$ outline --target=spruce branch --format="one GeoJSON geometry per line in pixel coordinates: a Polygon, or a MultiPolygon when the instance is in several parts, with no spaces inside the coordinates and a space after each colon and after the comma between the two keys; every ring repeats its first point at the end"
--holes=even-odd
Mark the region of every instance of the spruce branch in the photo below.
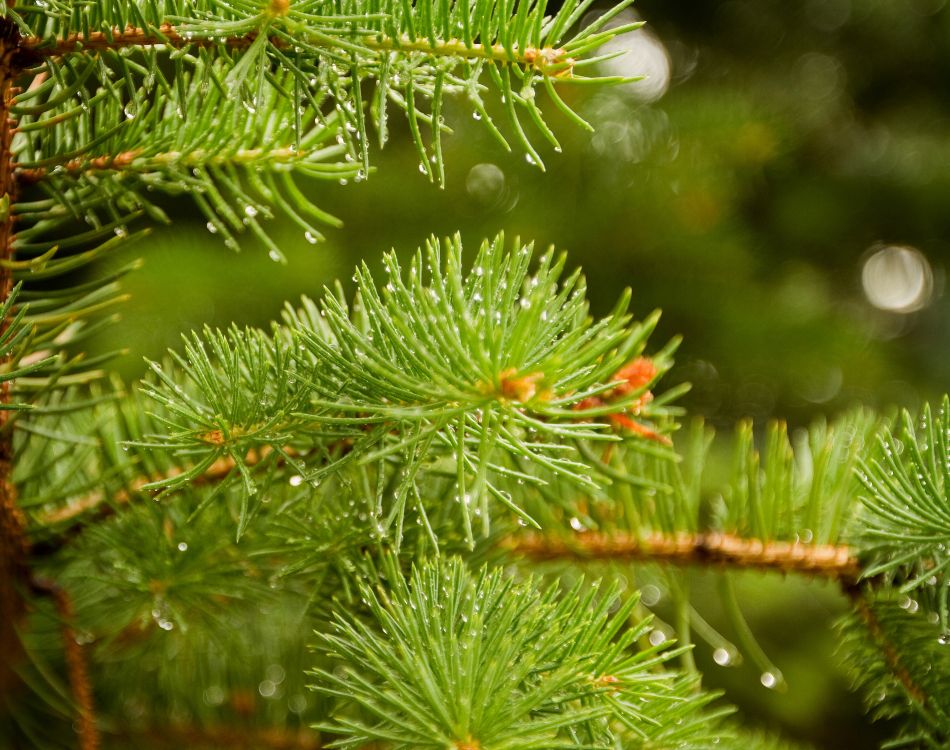
{"type": "Polygon", "coordinates": [[[767,425],[761,450],[754,441],[752,423],[740,423],[733,440],[734,471],[727,481],[710,482],[705,466],[707,454],[716,439],[712,430],[696,419],[678,434],[673,453],[644,452],[645,444],[608,445],[599,451],[588,445],[582,451],[592,467],[613,479],[611,486],[590,494],[552,483],[532,489],[525,506],[545,528],[544,534],[515,534],[507,541],[511,547],[542,558],[550,557],[648,559],[786,569],[853,581],[862,573],[861,548],[855,533],[858,483],[854,474],[859,458],[880,427],[880,420],[866,412],[854,412],[829,425],[821,420],[793,440],[782,422],[767,425]]]}
{"type": "Polygon", "coordinates": [[[169,450],[187,458],[192,468],[144,488],[175,490],[200,477],[219,459],[233,459],[249,497],[257,493],[254,467],[244,458],[267,445],[313,485],[349,464],[380,466],[380,477],[392,476],[391,506],[379,523],[399,543],[407,509],[422,512],[419,483],[433,468],[455,478],[454,491],[467,539],[473,544],[475,518],[487,535],[492,506],[504,507],[532,523],[506,485],[516,479],[537,485],[548,480],[510,465],[513,455],[585,488],[597,487],[588,464],[574,455],[577,441],[619,442],[618,428],[633,438],[657,435],[645,420],[666,431],[672,412],[665,398],[653,399],[650,389],[668,367],[675,342],[633,373],[623,368],[642,356],[657,316],[636,324],[626,312],[628,292],[609,316],[595,323],[588,317],[584,283],[577,271],[560,283],[565,259],[546,252],[532,276],[530,245],[509,254],[502,237],[483,244],[468,275],[463,273],[460,240],[430,241],[425,255],[418,252],[405,272],[393,254],[384,259],[389,281],[381,293],[365,266],[357,271],[358,293],[352,309],[338,294],[328,291],[319,307],[308,303],[271,334],[251,331],[210,332],[191,338],[171,369],[153,365],[156,378],[145,385],[145,393],[167,413],[157,419],[162,429],[139,447],[169,450]],[[325,457],[317,466],[289,458],[288,450],[325,457]]]}
{"type": "MultiPolygon", "coordinates": [[[[357,46],[362,51],[382,52],[421,53],[432,56],[476,60],[486,60],[508,65],[515,65],[558,76],[570,76],[577,61],[569,56],[568,49],[552,47],[507,47],[501,43],[489,44],[474,41],[468,42],[453,38],[436,40],[420,39],[407,35],[391,38],[362,31],[362,37],[355,41],[313,35],[308,41],[317,46],[325,45],[329,49],[357,46]]],[[[164,23],[154,30],[131,27],[86,33],[75,33],[51,42],[39,37],[27,37],[21,40],[20,45],[27,55],[42,57],[60,57],[78,52],[115,50],[158,46],[173,49],[209,47],[223,45],[230,49],[245,49],[252,46],[259,36],[256,31],[239,36],[198,36],[196,31],[180,31],[176,25],[164,23]]],[[[289,49],[292,45],[281,36],[268,37],[268,43],[279,49],[289,49]]]]}
{"type": "Polygon", "coordinates": [[[386,585],[377,592],[363,588],[373,618],[368,624],[344,614],[337,616],[332,634],[318,634],[318,648],[340,662],[339,668],[313,670],[314,689],[338,701],[340,706],[323,730],[338,737],[332,746],[357,748],[375,740],[388,748],[475,748],[493,750],[564,747],[614,747],[627,732],[635,746],[702,741],[715,735],[714,713],[705,717],[700,709],[712,696],[695,692],[691,680],[673,675],[662,666],[676,651],[653,646],[637,652],[632,646],[649,627],[648,621],[631,627],[627,623],[637,598],[626,599],[614,614],[608,614],[619,592],[612,588],[599,597],[596,584],[579,584],[568,591],[539,591],[533,581],[514,583],[497,571],[469,572],[458,559],[430,562],[413,570],[407,583],[392,559],[386,566],[386,585]]]}
{"type": "Polygon", "coordinates": [[[840,621],[839,632],[842,638],[840,649],[852,671],[855,684],[865,693],[867,706],[874,718],[894,719],[897,735],[889,744],[896,746],[942,747],[946,745],[950,723],[947,644],[950,640],[940,633],[936,616],[910,604],[908,598],[896,599],[893,591],[873,592],[863,586],[850,589],[856,612],[840,621]]]}
{"type": "Polygon", "coordinates": [[[927,611],[937,616],[944,632],[950,634],[950,502],[950,458],[950,399],[945,396],[937,410],[925,404],[916,424],[908,412],[904,412],[897,428],[879,437],[876,451],[862,462],[860,479],[865,491],[862,496],[863,514],[859,541],[869,560],[864,576],[886,576],[902,595],[916,597],[927,611]]]}
{"type": "MultiPolygon", "coordinates": [[[[290,128],[273,131],[271,137],[292,136],[279,146],[297,146],[314,116],[323,122],[337,114],[334,134],[356,166],[360,180],[370,171],[368,123],[374,122],[381,146],[388,138],[388,110],[404,110],[423,170],[431,180],[443,182],[442,135],[451,131],[444,121],[446,95],[464,96],[504,148],[511,148],[488,112],[484,94],[490,90],[499,98],[512,131],[530,161],[543,168],[541,156],[528,134],[531,129],[559,150],[558,142],[535,100],[535,89],[542,84],[556,106],[573,121],[590,128],[556,92],[556,84],[619,84],[627,79],[581,75],[580,71],[598,60],[586,55],[615,36],[640,26],[636,23],[606,28],[628,0],[583,29],[575,28],[592,0],[571,0],[548,18],[543,4],[457,1],[445,3],[432,0],[409,5],[388,0],[371,10],[352,0],[340,6],[321,0],[227,4],[193,0],[170,8],[119,3],[100,8],[86,8],[78,19],[67,2],[11,9],[10,17],[20,23],[24,36],[17,47],[24,62],[35,65],[39,79],[57,77],[60,85],[48,79],[36,86],[37,91],[55,93],[44,101],[18,102],[18,113],[40,117],[19,125],[20,134],[34,133],[42,123],[60,126],[84,120],[101,124],[103,143],[124,131],[142,135],[145,123],[125,123],[122,117],[84,117],[90,105],[118,107],[134,120],[153,97],[141,81],[157,82],[169,97],[195,101],[195,86],[181,83],[193,68],[195,81],[201,79],[201,107],[206,107],[208,76],[199,69],[216,64],[223,75],[214,84],[226,97],[254,110],[280,99],[290,128]],[[174,61],[176,83],[170,86],[158,56],[174,61]],[[91,96],[80,84],[92,75],[102,86],[91,96]],[[361,81],[372,80],[376,88],[371,98],[364,95],[361,81]],[[422,134],[425,126],[432,129],[428,144],[422,134]],[[94,66],[108,72],[105,77],[94,75],[94,66]],[[283,81],[273,75],[274,68],[282,70],[283,81]]],[[[105,166],[120,150],[114,142],[105,151],[71,141],[69,149],[51,149],[47,159],[23,159],[22,181],[34,181],[60,167],[67,173],[105,166]]],[[[187,102],[181,101],[166,109],[179,112],[178,130],[191,130],[187,102]]],[[[122,158],[109,167],[127,166],[122,158]]],[[[353,178],[341,171],[337,179],[353,178]]]]}

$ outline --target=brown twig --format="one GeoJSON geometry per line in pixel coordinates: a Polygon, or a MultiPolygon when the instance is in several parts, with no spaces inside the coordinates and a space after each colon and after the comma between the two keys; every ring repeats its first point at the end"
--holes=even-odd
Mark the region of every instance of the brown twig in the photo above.
{"type": "Polygon", "coordinates": [[[842,587],[849,597],[855,610],[864,622],[873,639],[881,650],[888,668],[905,689],[909,697],[922,706],[926,706],[927,702],[926,694],[915,682],[907,669],[904,665],[897,651],[885,632],[870,603],[864,590],[856,584],[842,587]]]}
{"type": "MultiPolygon", "coordinates": [[[[126,489],[122,489],[110,496],[101,491],[90,493],[65,506],[46,513],[37,520],[44,525],[68,522],[91,511],[97,511],[106,515],[112,515],[115,511],[114,505],[127,504],[134,496],[144,494],[144,487],[152,482],[171,479],[183,473],[188,469],[175,467],[165,474],[157,476],[144,476],[135,478],[126,489]],[[107,499],[111,500],[113,506],[106,503],[107,499]]],[[[193,485],[203,485],[223,480],[237,467],[233,458],[223,456],[211,464],[207,470],[192,481],[193,485]]],[[[266,447],[260,451],[251,451],[245,458],[245,463],[249,466],[254,466],[272,452],[266,447]]]]}
{"type": "Polygon", "coordinates": [[[852,549],[842,545],[824,545],[775,541],[765,542],[729,534],[710,533],[700,534],[652,534],[641,536],[618,532],[609,534],[590,532],[566,537],[537,534],[526,534],[510,537],[502,545],[511,551],[536,560],[571,559],[604,560],[639,560],[691,565],[717,565],[774,570],[786,573],[803,573],[829,578],[848,584],[856,582],[860,574],[860,566],[852,549]]]}
{"type": "Polygon", "coordinates": [[[78,642],[73,628],[74,614],[72,599],[64,589],[51,580],[34,577],[31,581],[33,590],[51,598],[61,622],[61,630],[70,687],[79,714],[77,726],[80,750],[97,750],[100,746],[100,738],[95,718],[93,690],[89,677],[86,655],[83,646],[78,642]]]}
{"type": "Polygon", "coordinates": [[[296,730],[272,728],[266,729],[259,729],[223,726],[186,726],[164,725],[147,728],[139,732],[122,733],[121,737],[136,744],[144,742],[147,747],[153,746],[165,748],[171,747],[186,748],[229,748],[236,750],[318,750],[322,747],[315,733],[304,729],[296,730]]]}
{"type": "Polygon", "coordinates": [[[199,150],[186,153],[178,152],[161,152],[146,157],[134,150],[123,152],[115,156],[107,155],[77,157],[56,165],[18,169],[15,176],[20,185],[33,185],[51,176],[69,175],[73,176],[96,171],[121,171],[134,170],[140,172],[148,172],[162,169],[172,165],[183,167],[234,165],[245,165],[266,159],[271,164],[283,164],[303,161],[311,156],[311,151],[288,148],[266,148],[244,149],[222,154],[210,154],[199,150]]]}
{"type": "MultiPolygon", "coordinates": [[[[110,494],[98,490],[79,498],[67,505],[44,514],[37,519],[42,526],[55,525],[80,521],[60,535],[34,543],[32,551],[33,556],[47,556],[58,551],[89,524],[104,520],[114,515],[119,507],[146,493],[145,486],[153,482],[178,476],[188,469],[175,467],[165,474],[158,476],[141,476],[136,478],[125,488],[110,494]]],[[[231,457],[222,457],[215,461],[206,471],[190,482],[195,487],[224,480],[236,469],[236,463],[231,457]]],[[[246,465],[253,466],[264,460],[272,451],[267,445],[259,450],[251,450],[244,459],[246,465]]]]}
{"type": "MultiPolygon", "coordinates": [[[[103,156],[73,159],[57,166],[57,173],[78,173],[90,171],[111,170],[119,170],[127,167],[132,164],[139,152],[134,151],[127,151],[114,156],[103,156]]],[[[17,170],[15,177],[19,184],[34,184],[41,181],[49,175],[51,170],[44,167],[17,170]]]]}
{"type": "MultiPolygon", "coordinates": [[[[59,57],[79,51],[98,51],[131,47],[167,46],[174,47],[218,45],[218,42],[210,38],[188,38],[179,33],[173,25],[165,23],[154,29],[146,29],[134,27],[123,29],[114,29],[107,33],[98,31],[87,34],[77,33],[53,40],[35,37],[22,39],[20,47],[34,55],[44,57],[59,57]]],[[[225,43],[228,47],[241,49],[250,46],[256,37],[256,33],[226,39],[225,43]]]]}

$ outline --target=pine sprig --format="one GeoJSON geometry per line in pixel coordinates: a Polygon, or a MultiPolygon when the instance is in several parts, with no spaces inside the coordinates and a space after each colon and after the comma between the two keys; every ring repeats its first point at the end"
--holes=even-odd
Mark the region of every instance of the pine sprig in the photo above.
{"type": "Polygon", "coordinates": [[[658,317],[636,324],[626,312],[628,292],[608,317],[591,321],[579,271],[560,282],[565,259],[547,252],[530,275],[531,246],[508,254],[502,237],[483,244],[470,273],[463,273],[460,240],[434,241],[403,270],[393,254],[384,261],[390,281],[380,293],[366,267],[357,271],[357,299],[351,308],[339,295],[328,291],[318,308],[308,304],[270,337],[251,331],[195,335],[169,370],[153,364],[156,378],[145,385],[145,394],[162,406],[161,428],[147,444],[189,458],[191,468],[155,482],[151,487],[175,489],[195,480],[221,457],[233,461],[249,496],[257,491],[253,473],[267,469],[278,455],[312,485],[350,464],[379,466],[393,501],[382,525],[399,541],[407,507],[420,505],[420,481],[430,472],[454,479],[455,502],[460,508],[466,536],[473,543],[473,522],[480,517],[486,535],[493,506],[504,507],[532,523],[508,487],[520,483],[543,484],[550,478],[518,469],[515,459],[547,468],[554,478],[592,489],[598,485],[575,447],[579,440],[618,442],[621,438],[602,417],[615,417],[614,425],[634,436],[657,435],[637,420],[657,420],[668,430],[669,406],[646,395],[670,363],[671,345],[650,359],[649,377],[617,376],[625,364],[641,356],[658,317]]]}
{"type": "MultiPolygon", "coordinates": [[[[822,420],[792,436],[784,423],[769,423],[758,440],[752,422],[740,423],[734,433],[721,437],[700,419],[692,420],[676,437],[672,450],[647,441],[632,441],[622,444],[579,443],[593,470],[608,477],[612,483],[592,495],[554,481],[532,488],[525,505],[555,541],[579,544],[578,555],[586,548],[596,557],[620,554],[627,547],[631,558],[650,557],[652,550],[661,557],[688,562],[693,555],[745,562],[781,568],[783,560],[796,569],[807,569],[809,550],[828,552],[829,573],[833,575],[836,561],[854,566],[853,554],[846,546],[856,544],[858,504],[855,499],[858,483],[854,473],[861,456],[881,428],[881,420],[868,411],[854,411],[830,423],[822,420]],[[732,471],[725,477],[713,476],[708,465],[711,450],[718,456],[732,454],[732,471]],[[845,558],[830,553],[837,549],[845,558]],[[796,562],[795,549],[802,553],[796,562]]],[[[543,556],[543,542],[535,541],[537,552],[543,556]]],[[[814,570],[822,568],[819,554],[814,570]]]]}
{"type": "Polygon", "coordinates": [[[333,747],[361,747],[376,741],[386,748],[439,748],[509,750],[529,748],[614,747],[628,731],[636,743],[662,738],[672,726],[678,742],[711,739],[715,731],[698,709],[710,698],[694,692],[690,682],[665,671],[662,665],[674,652],[656,646],[637,651],[632,644],[650,628],[648,622],[627,627],[636,598],[629,598],[610,614],[618,592],[612,589],[598,597],[597,584],[579,584],[568,591],[538,590],[533,580],[517,584],[497,570],[470,573],[458,559],[415,567],[407,583],[393,563],[387,567],[387,589],[363,591],[373,619],[368,624],[343,613],[337,617],[332,634],[318,634],[317,649],[340,662],[337,668],[312,671],[315,690],[338,701],[333,720],[321,728],[336,737],[333,747]]]}
{"type": "Polygon", "coordinates": [[[851,671],[856,685],[864,694],[868,710],[874,718],[890,720],[896,736],[882,746],[890,748],[915,747],[935,749],[945,747],[950,737],[950,644],[950,638],[940,631],[936,616],[909,603],[910,599],[889,591],[859,604],[858,612],[843,619],[838,628],[841,638],[839,649],[851,671]]]}
{"type": "Polygon", "coordinates": [[[861,481],[864,487],[861,544],[867,559],[864,575],[868,577],[883,576],[904,596],[913,597],[929,612],[937,616],[944,631],[950,632],[948,613],[950,605],[950,514],[950,401],[946,395],[937,410],[925,404],[916,423],[908,412],[904,412],[896,429],[880,436],[877,451],[862,462],[861,481]]]}
{"type": "Polygon", "coordinates": [[[227,92],[227,67],[207,53],[191,59],[188,66],[177,60],[175,76],[167,76],[153,48],[139,60],[121,55],[114,64],[87,59],[82,68],[69,61],[46,64],[55,74],[48,83],[20,94],[16,105],[24,112],[17,146],[18,178],[25,183],[39,182],[50,201],[37,206],[47,243],[30,245],[37,254],[62,243],[56,235],[57,222],[69,231],[76,218],[94,227],[113,224],[119,232],[135,215],[115,214],[117,205],[167,223],[167,216],[145,195],[147,191],[192,195],[208,222],[208,228],[236,250],[238,234],[249,230],[264,241],[275,261],[284,257],[260,224],[279,210],[299,226],[310,243],[323,237],[316,225],[340,223],[304,198],[293,176],[334,181],[366,177],[359,166],[344,159],[346,147],[337,141],[341,125],[335,112],[324,118],[310,101],[295,103],[278,92],[293,81],[287,73],[262,89],[253,106],[227,92]],[[102,85],[93,95],[74,85],[90,77],[89,69],[100,73],[102,85]],[[293,139],[285,136],[298,126],[293,139]]]}
{"type": "MultiPolygon", "coordinates": [[[[369,125],[374,124],[380,146],[388,140],[390,109],[403,110],[425,174],[440,184],[444,179],[442,136],[451,132],[444,118],[446,96],[462,96],[506,150],[511,147],[489,113],[488,94],[499,100],[516,141],[531,163],[544,167],[530,132],[561,149],[535,98],[542,85],[556,107],[574,121],[590,129],[556,91],[561,84],[618,83],[627,80],[579,74],[598,59],[584,56],[616,35],[637,28],[638,22],[607,29],[608,21],[632,0],[626,0],[585,28],[575,28],[593,0],[572,0],[548,17],[545,4],[427,0],[409,5],[391,0],[367,5],[351,0],[341,4],[318,0],[251,2],[100,3],[79,5],[55,1],[6,8],[6,14],[19,24],[25,56],[36,58],[34,85],[18,96],[13,112],[25,117],[16,151],[23,180],[34,181],[46,175],[82,177],[72,192],[116,190],[114,172],[129,172],[157,187],[195,194],[211,225],[232,244],[246,205],[266,214],[269,203],[294,203],[301,197],[254,178],[254,166],[345,180],[365,178],[370,171],[369,125]],[[226,165],[239,172],[265,200],[243,196],[240,182],[219,173],[226,165]],[[230,142],[234,132],[265,137],[266,147],[230,142]],[[351,163],[322,163],[345,154],[351,163]],[[93,79],[100,85],[92,92],[86,83],[93,79]],[[160,91],[162,106],[151,106],[160,91]],[[218,174],[204,173],[217,163],[218,174]],[[89,174],[102,171],[95,182],[89,174]]],[[[293,219],[307,219],[306,202],[302,212],[285,205],[293,219]]],[[[304,231],[316,239],[321,235],[308,225],[304,231]]],[[[262,235],[253,214],[250,228],[262,235]]]]}

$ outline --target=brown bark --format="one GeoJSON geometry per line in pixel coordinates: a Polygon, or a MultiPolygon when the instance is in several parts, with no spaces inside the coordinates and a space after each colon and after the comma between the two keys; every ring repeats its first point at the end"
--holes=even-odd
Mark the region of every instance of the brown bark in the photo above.
{"type": "Polygon", "coordinates": [[[604,534],[591,532],[565,537],[525,534],[510,538],[503,545],[512,551],[536,560],[581,559],[639,560],[679,564],[716,565],[774,570],[786,573],[804,573],[837,580],[846,585],[855,584],[860,574],[860,565],[852,550],[844,545],[823,545],[775,541],[766,542],[721,533],[691,534],[653,534],[641,537],[619,532],[604,534]]]}
{"type": "Polygon", "coordinates": [[[79,750],[99,750],[100,740],[95,715],[92,683],[89,678],[87,661],[84,647],[77,639],[73,625],[74,613],[72,600],[67,592],[52,581],[33,578],[33,589],[52,599],[60,622],[66,664],[71,693],[75,701],[78,714],[76,729],[79,740],[79,750]]]}
{"type": "Polygon", "coordinates": [[[165,725],[145,729],[138,733],[121,733],[122,737],[133,743],[147,747],[214,748],[230,748],[234,750],[319,750],[322,746],[316,734],[309,730],[303,729],[297,730],[274,728],[266,729],[225,726],[185,726],[165,725]]]}
{"type": "MultiPolygon", "coordinates": [[[[139,154],[135,151],[127,151],[114,156],[101,156],[89,158],[76,158],[58,166],[65,173],[74,173],[103,170],[118,170],[126,167],[132,163],[139,154]]],[[[32,184],[42,181],[49,173],[48,168],[30,168],[17,171],[16,178],[20,184],[32,184]]]]}
{"type": "MultiPolygon", "coordinates": [[[[11,689],[16,682],[15,666],[22,654],[18,631],[26,611],[24,595],[29,575],[27,560],[29,552],[25,518],[18,506],[16,489],[12,481],[13,463],[12,431],[9,424],[10,411],[0,410],[0,655],[0,693],[11,689]]],[[[7,19],[0,19],[0,197],[8,207],[0,222],[0,259],[9,260],[13,258],[14,218],[12,208],[16,195],[15,167],[12,144],[15,125],[10,112],[15,93],[19,34],[13,23],[7,19]]],[[[13,273],[6,263],[0,266],[0,304],[9,297],[13,284],[13,273]]],[[[10,381],[0,384],[0,404],[10,404],[10,381]]],[[[0,325],[1,331],[8,324],[4,320],[0,325]]]]}

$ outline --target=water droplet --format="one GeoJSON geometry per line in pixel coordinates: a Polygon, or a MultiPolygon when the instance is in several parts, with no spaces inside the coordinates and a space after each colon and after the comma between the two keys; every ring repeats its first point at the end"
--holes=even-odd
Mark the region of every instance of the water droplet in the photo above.
{"type": "Polygon", "coordinates": [[[648,639],[652,646],[658,646],[662,644],[667,640],[667,636],[661,629],[655,629],[651,631],[648,639]]]}
{"type": "Polygon", "coordinates": [[[308,230],[304,234],[306,241],[311,244],[317,244],[318,239],[313,233],[308,230]]]}
{"type": "Polygon", "coordinates": [[[760,676],[760,681],[763,686],[769,689],[775,688],[778,683],[778,679],[776,675],[769,671],[765,671],[760,676]]]}
{"type": "Polygon", "coordinates": [[[124,114],[126,118],[131,120],[136,116],[137,112],[137,104],[133,101],[129,101],[125,106],[123,110],[124,114]]]}
{"type": "Polygon", "coordinates": [[[252,218],[256,217],[258,214],[258,209],[254,206],[249,204],[245,206],[244,211],[247,217],[252,218]]]}
{"type": "Polygon", "coordinates": [[[905,596],[900,599],[898,603],[901,608],[906,610],[911,613],[917,612],[919,608],[919,604],[916,600],[912,599],[908,596],[905,596]]]}
{"type": "Polygon", "coordinates": [[[295,487],[300,486],[303,482],[303,477],[299,475],[295,475],[290,477],[289,482],[290,485],[295,487]]]}
{"type": "Polygon", "coordinates": [[[641,589],[641,602],[645,605],[643,606],[651,607],[657,604],[660,600],[662,596],[662,592],[659,587],[651,584],[648,584],[641,589]]]}
{"type": "Polygon", "coordinates": [[[584,531],[585,528],[582,522],[576,517],[572,517],[569,522],[572,529],[578,532],[584,531]]]}
{"type": "Polygon", "coordinates": [[[714,650],[713,655],[713,659],[716,664],[720,666],[730,666],[732,662],[732,656],[728,650],[720,647],[714,650]]]}
{"type": "Polygon", "coordinates": [[[182,542],[177,545],[177,549],[181,552],[184,552],[188,550],[188,545],[186,542],[182,542]]]}
{"type": "Polygon", "coordinates": [[[213,222],[209,221],[206,225],[207,230],[209,233],[216,234],[218,230],[217,226],[213,222]]]}

